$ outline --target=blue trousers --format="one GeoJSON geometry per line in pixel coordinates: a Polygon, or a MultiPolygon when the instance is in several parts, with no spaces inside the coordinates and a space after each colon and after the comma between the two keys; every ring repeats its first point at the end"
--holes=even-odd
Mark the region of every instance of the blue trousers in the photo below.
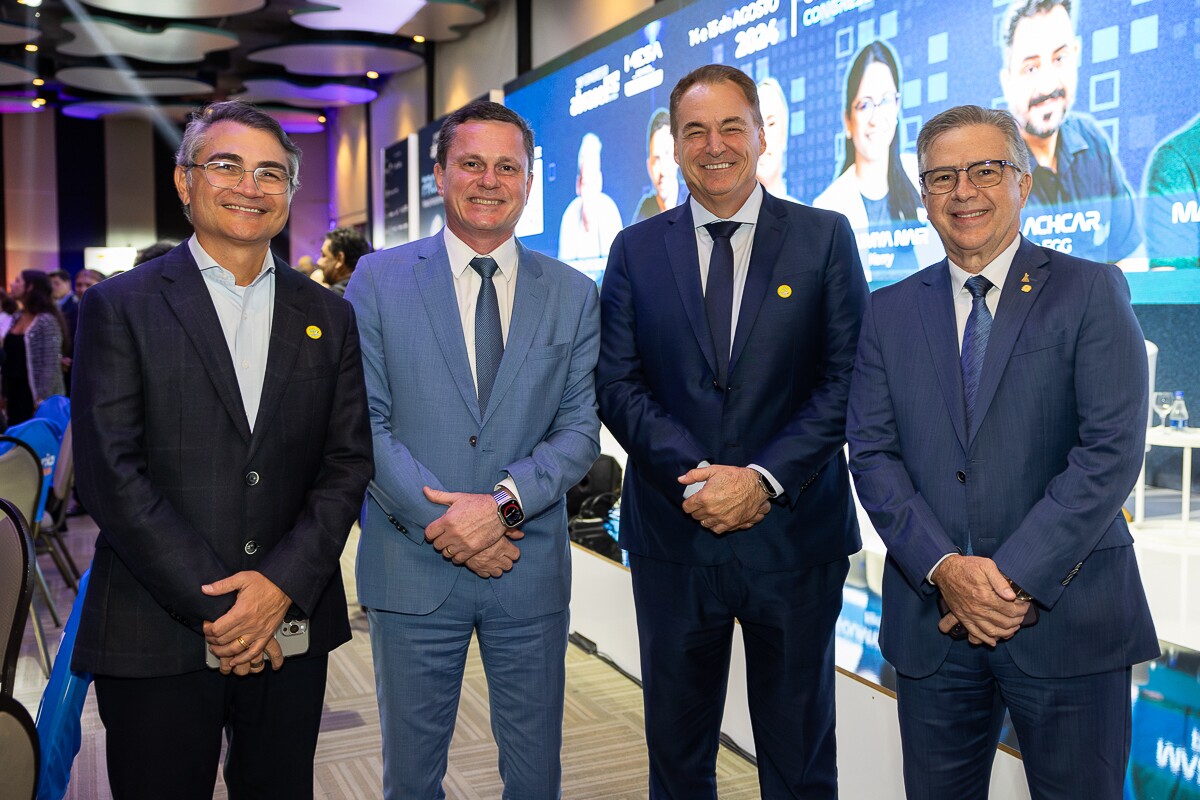
{"type": "Polygon", "coordinates": [[[1013,662],[1003,642],[994,649],[970,645],[966,640],[953,642],[947,659],[935,674],[918,680],[899,674],[897,689],[907,800],[970,800],[986,798],[1005,708],[1009,713],[1017,736],[1032,800],[1120,800],[1131,743],[1130,667],[1071,678],[1036,678],[1023,673],[1013,662]]]}
{"type": "Polygon", "coordinates": [[[446,796],[442,787],[456,718],[468,646],[473,633],[477,635],[489,691],[491,727],[499,750],[499,771],[505,787],[503,797],[518,800],[554,800],[560,796],[562,731],[568,610],[528,619],[510,617],[496,599],[489,582],[464,570],[444,604],[428,615],[415,615],[370,609],[369,620],[383,743],[385,800],[440,800],[446,796]]]}

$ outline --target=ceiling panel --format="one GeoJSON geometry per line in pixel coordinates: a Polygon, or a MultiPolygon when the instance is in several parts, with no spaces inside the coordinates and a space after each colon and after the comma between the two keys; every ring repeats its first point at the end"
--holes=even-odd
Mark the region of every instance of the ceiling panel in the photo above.
{"type": "Polygon", "coordinates": [[[145,30],[120,21],[93,17],[89,22],[69,21],[62,23],[64,32],[75,37],[58,47],[58,53],[75,56],[100,57],[116,55],[158,63],[188,63],[202,61],[209,53],[235,48],[240,40],[236,35],[218,29],[191,25],[169,25],[161,30],[145,30]]]}

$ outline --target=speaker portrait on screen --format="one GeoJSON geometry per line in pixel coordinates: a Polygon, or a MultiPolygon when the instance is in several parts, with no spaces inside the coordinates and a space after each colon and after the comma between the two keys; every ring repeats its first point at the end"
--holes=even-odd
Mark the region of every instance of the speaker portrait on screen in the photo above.
{"type": "Polygon", "coordinates": [[[630,222],[634,224],[678,205],[682,195],[679,185],[679,168],[674,155],[674,140],[671,133],[669,111],[664,108],[657,108],[651,115],[647,128],[647,170],[651,184],[638,201],[637,206],[630,222]]]}
{"type": "Polygon", "coordinates": [[[1023,129],[1023,136],[1033,161],[1033,188],[1023,214],[1022,234],[1039,244],[1091,260],[1118,264],[1125,269],[1144,269],[1142,234],[1133,197],[1121,165],[1094,118],[1075,110],[1082,52],[1075,28],[1078,0],[1012,0],[1001,22],[1003,64],[999,79],[1009,109],[1023,129]]]}
{"type": "Polygon", "coordinates": [[[757,178],[767,192],[782,199],[799,202],[789,191],[786,178],[790,112],[786,96],[780,82],[771,76],[757,83],[765,136],[766,148],[758,160],[757,178]]]}
{"type": "Polygon", "coordinates": [[[944,254],[935,236],[931,238],[917,183],[917,159],[914,153],[902,153],[899,123],[901,98],[899,61],[890,45],[875,40],[858,51],[846,74],[843,108],[845,155],[835,180],[813,200],[813,206],[841,212],[849,219],[856,238],[867,279],[873,283],[898,280],[940,259],[944,254]]]}
{"type": "Polygon", "coordinates": [[[578,153],[578,171],[575,187],[576,196],[564,211],[560,225],[558,259],[570,262],[607,258],[611,242],[623,226],[620,213],[615,202],[603,190],[603,178],[601,162],[602,142],[596,134],[588,132],[582,138],[578,153]]]}
{"type": "Polygon", "coordinates": [[[1147,237],[1147,246],[1151,270],[1200,268],[1200,115],[1185,127],[1159,144],[1155,149],[1146,170],[1144,215],[1147,237]]]}

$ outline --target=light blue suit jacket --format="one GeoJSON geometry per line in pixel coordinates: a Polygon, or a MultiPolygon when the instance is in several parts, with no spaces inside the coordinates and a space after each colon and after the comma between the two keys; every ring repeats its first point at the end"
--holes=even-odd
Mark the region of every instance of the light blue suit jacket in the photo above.
{"type": "Polygon", "coordinates": [[[483,580],[467,569],[449,562],[424,540],[425,528],[446,511],[423,497],[422,486],[454,492],[491,493],[497,483],[511,475],[520,494],[525,515],[520,559],[508,574],[487,581],[503,608],[516,619],[560,612],[569,604],[570,560],[564,494],[585,475],[599,453],[594,377],[599,345],[598,293],[592,280],[560,262],[518,246],[519,264],[507,343],[487,409],[480,415],[443,235],[438,235],[361,259],[345,294],[358,313],[377,472],[366,501],[357,564],[359,602],[373,608],[412,614],[430,613],[442,603],[458,580],[483,580]]]}
{"type": "Polygon", "coordinates": [[[848,412],[848,440],[858,496],[888,548],[884,579],[880,644],[884,655],[901,673],[918,678],[932,674],[944,660],[952,640],[939,632],[935,589],[924,578],[944,554],[965,549],[969,535],[975,555],[994,558],[999,570],[1031,594],[1040,606],[1040,620],[1002,645],[1025,673],[1035,677],[1069,677],[1123,667],[1158,656],[1158,645],[1121,506],[1137,478],[1143,454],[1147,408],[1147,364],[1142,334],[1130,306],[1128,285],[1118,268],[1078,259],[1022,240],[1002,290],[976,399],[975,430],[966,431],[960,357],[946,260],[872,295],[860,337],[848,412]]]}

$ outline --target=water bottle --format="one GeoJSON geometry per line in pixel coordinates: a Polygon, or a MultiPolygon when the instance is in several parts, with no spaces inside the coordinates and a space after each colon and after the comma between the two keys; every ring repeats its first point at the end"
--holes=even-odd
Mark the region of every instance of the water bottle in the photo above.
{"type": "Polygon", "coordinates": [[[1183,391],[1175,391],[1175,399],[1168,416],[1168,423],[1170,428],[1182,430],[1188,428],[1188,414],[1184,399],[1184,395],[1183,391]]]}

